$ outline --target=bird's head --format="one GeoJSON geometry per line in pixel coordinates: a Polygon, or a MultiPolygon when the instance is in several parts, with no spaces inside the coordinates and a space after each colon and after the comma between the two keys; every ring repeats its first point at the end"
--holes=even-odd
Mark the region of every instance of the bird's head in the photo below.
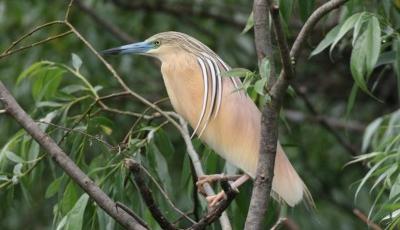
{"type": "Polygon", "coordinates": [[[199,41],[192,37],[186,34],[172,31],[169,31],[156,34],[141,42],[129,44],[122,46],[114,48],[108,49],[101,52],[105,55],[130,54],[136,54],[150,56],[155,57],[161,59],[165,55],[172,54],[180,51],[199,52],[210,51],[209,48],[199,41]]]}

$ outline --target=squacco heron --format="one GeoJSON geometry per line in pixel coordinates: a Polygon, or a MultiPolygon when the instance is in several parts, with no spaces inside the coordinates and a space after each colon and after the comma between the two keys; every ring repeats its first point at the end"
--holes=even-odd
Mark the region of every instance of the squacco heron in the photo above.
{"type": "MultiPolygon", "coordinates": [[[[261,122],[261,113],[254,103],[243,91],[239,90],[241,83],[239,78],[222,77],[222,73],[231,69],[220,57],[204,44],[192,37],[183,33],[175,32],[163,32],[153,36],[142,42],[122,46],[103,51],[104,54],[139,54],[157,58],[161,63],[161,72],[170,101],[175,111],[188,121],[197,136],[217,153],[229,162],[244,171],[246,174],[232,184],[238,186],[250,178],[255,178],[259,151],[261,122]]],[[[278,143],[272,187],[273,192],[290,206],[294,206],[304,198],[311,198],[307,188],[287,158],[280,144],[278,143]]],[[[208,199],[212,206],[223,197],[223,192],[208,199]]]]}

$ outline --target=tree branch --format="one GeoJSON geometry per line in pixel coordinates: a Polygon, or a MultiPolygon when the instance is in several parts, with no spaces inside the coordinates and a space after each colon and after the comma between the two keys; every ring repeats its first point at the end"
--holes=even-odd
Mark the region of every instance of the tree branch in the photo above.
{"type": "MultiPolygon", "coordinates": [[[[259,151],[259,157],[257,166],[256,175],[254,182],[250,205],[245,224],[245,229],[264,229],[263,223],[264,215],[268,208],[268,202],[271,191],[278,134],[278,110],[275,105],[275,98],[272,98],[271,103],[267,104],[262,111],[261,126],[261,137],[259,151]]],[[[255,41],[260,72],[261,72],[261,60],[264,58],[262,54],[269,55],[268,60],[273,61],[271,39],[271,32],[268,13],[268,6],[266,0],[255,0],[253,4],[254,25],[255,41]]],[[[276,80],[274,76],[269,78],[268,85],[276,80]]],[[[274,62],[270,62],[272,66],[274,62]]]]}
{"type": "Polygon", "coordinates": [[[107,213],[123,226],[128,229],[146,229],[141,225],[137,221],[124,211],[117,210],[114,202],[78,167],[56,143],[45,133],[40,129],[37,125],[26,113],[19,105],[0,80],[0,100],[3,104],[5,109],[26,131],[29,134],[51,155],[53,160],[57,162],[60,167],[107,213]]]}
{"type": "MultiPolygon", "coordinates": [[[[278,79],[273,85],[270,91],[271,100],[264,108],[262,112],[261,129],[261,136],[259,158],[250,206],[244,229],[263,229],[263,223],[264,215],[268,208],[268,200],[271,190],[278,134],[278,116],[283,98],[291,80],[295,77],[293,69],[294,59],[298,54],[302,44],[316,23],[325,15],[342,4],[347,0],[334,0],[325,4],[319,8],[313,13],[305,24],[296,40],[292,52],[289,51],[286,39],[281,25],[279,13],[279,8],[273,4],[274,0],[255,0],[253,7],[254,19],[255,25],[258,23],[263,23],[269,18],[262,14],[270,13],[281,57],[282,69],[278,79]]],[[[268,29],[263,30],[255,26],[255,43],[262,42],[268,44],[267,35],[263,35],[262,39],[257,39],[257,35],[261,33],[269,33],[268,29]]],[[[263,46],[256,45],[257,49],[263,46]]],[[[257,54],[263,51],[257,50],[257,54]]],[[[260,64],[260,55],[258,57],[260,64]]],[[[264,24],[268,25],[268,21],[264,24]]]]}

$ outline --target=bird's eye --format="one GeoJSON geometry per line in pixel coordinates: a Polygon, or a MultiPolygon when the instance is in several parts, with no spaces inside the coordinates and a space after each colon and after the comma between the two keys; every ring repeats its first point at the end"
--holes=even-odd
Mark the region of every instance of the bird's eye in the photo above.
{"type": "Polygon", "coordinates": [[[161,42],[159,40],[155,40],[157,41],[154,41],[154,45],[157,47],[160,46],[161,42]]]}

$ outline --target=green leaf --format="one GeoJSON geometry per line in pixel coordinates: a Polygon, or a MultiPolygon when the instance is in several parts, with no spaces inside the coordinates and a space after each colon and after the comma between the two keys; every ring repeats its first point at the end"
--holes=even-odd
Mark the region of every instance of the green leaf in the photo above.
{"type": "Polygon", "coordinates": [[[354,46],[355,43],[359,35],[363,25],[366,20],[366,19],[368,15],[363,12],[358,18],[354,26],[353,34],[352,45],[354,46]]]}
{"type": "Polygon", "coordinates": [[[71,54],[72,58],[72,65],[76,71],[80,71],[79,70],[82,64],[82,61],[80,57],[74,53],[71,54]]]}
{"type": "Polygon", "coordinates": [[[350,95],[347,102],[346,111],[346,118],[348,118],[349,117],[351,112],[353,108],[354,107],[358,92],[358,88],[357,84],[353,84],[350,95]]]}
{"type": "Polygon", "coordinates": [[[400,176],[399,174],[391,189],[390,188],[390,192],[389,199],[392,199],[396,197],[400,194],[400,176]]]}
{"type": "Polygon", "coordinates": [[[13,174],[16,176],[21,176],[22,174],[22,170],[23,164],[21,163],[19,163],[15,165],[13,169],[13,174]]]}
{"type": "Polygon", "coordinates": [[[76,184],[72,181],[70,181],[67,185],[61,201],[61,209],[62,213],[68,213],[76,202],[78,198],[78,193],[77,189],[78,189],[76,184]]]}
{"type": "Polygon", "coordinates": [[[311,51],[310,57],[320,53],[321,52],[334,42],[335,38],[336,38],[338,33],[339,33],[340,28],[339,24],[338,26],[336,26],[328,32],[326,36],[324,38],[312,52],[311,51]]]}
{"type": "Polygon", "coordinates": [[[396,61],[396,57],[397,53],[396,52],[392,50],[393,51],[388,51],[381,53],[374,68],[376,68],[380,66],[390,64],[394,64],[396,61]]]}
{"type": "Polygon", "coordinates": [[[364,58],[366,57],[364,48],[365,49],[364,45],[366,38],[366,33],[363,33],[357,41],[352,51],[350,62],[350,66],[352,75],[354,80],[358,87],[359,87],[365,92],[369,92],[364,78],[365,70],[365,62],[364,58]]]}
{"type": "Polygon", "coordinates": [[[246,25],[242,32],[240,33],[244,34],[248,32],[254,25],[254,18],[253,13],[252,11],[248,18],[246,24],[246,25]]]}
{"type": "Polygon", "coordinates": [[[6,150],[5,153],[6,157],[11,161],[17,163],[23,163],[24,161],[21,157],[12,152],[8,150],[6,150]]]}
{"type": "Polygon", "coordinates": [[[256,81],[254,85],[254,89],[258,94],[262,95],[266,94],[264,92],[265,86],[266,88],[267,78],[262,78],[257,81],[256,81]]]}
{"type": "Polygon", "coordinates": [[[368,24],[366,31],[358,38],[353,48],[351,56],[351,61],[350,65],[353,78],[358,87],[359,87],[366,93],[372,97],[376,99],[370,92],[367,87],[367,80],[369,76],[372,72],[378,59],[380,51],[380,40],[381,32],[379,22],[376,17],[371,17],[368,24]]]}
{"type": "Polygon", "coordinates": [[[62,176],[56,179],[50,184],[46,190],[45,194],[45,198],[49,198],[53,196],[59,191],[60,187],[60,186],[63,178],[62,176]]]}
{"type": "Polygon", "coordinates": [[[340,29],[336,36],[334,41],[331,46],[330,51],[331,54],[333,50],[336,45],[343,37],[349,30],[353,28],[355,24],[359,19],[362,15],[362,13],[357,13],[348,18],[343,24],[340,28],[340,29]]]}
{"type": "Polygon", "coordinates": [[[21,81],[28,77],[36,74],[37,72],[38,71],[45,66],[49,65],[49,62],[45,61],[41,61],[33,64],[21,73],[17,78],[16,84],[18,85],[21,81]]]}
{"type": "Polygon", "coordinates": [[[247,69],[243,68],[234,68],[232,69],[222,73],[222,76],[225,77],[245,77],[253,74],[253,72],[247,69]]]}
{"type": "Polygon", "coordinates": [[[88,202],[89,197],[88,194],[84,193],[75,204],[73,208],[71,210],[68,215],[66,230],[80,230],[82,229],[84,213],[85,210],[88,202]]]}
{"type": "Polygon", "coordinates": [[[372,137],[378,129],[381,124],[383,120],[383,118],[378,118],[368,125],[364,133],[362,144],[362,148],[361,148],[363,152],[365,152],[370,144],[372,137]]]}
{"type": "Polygon", "coordinates": [[[367,55],[365,59],[366,60],[366,64],[367,76],[371,74],[377,62],[380,53],[381,43],[381,31],[378,19],[375,17],[371,17],[366,30],[367,36],[366,41],[366,45],[367,55]]]}
{"type": "Polygon", "coordinates": [[[398,38],[392,43],[394,43],[393,46],[394,51],[396,54],[395,61],[393,65],[394,65],[394,69],[396,73],[397,81],[398,97],[400,100],[400,37],[396,37],[398,38]]]}
{"type": "Polygon", "coordinates": [[[73,84],[75,85],[69,85],[61,89],[61,91],[65,93],[70,94],[81,91],[83,91],[88,90],[83,85],[79,85],[73,84]]]}
{"type": "Polygon", "coordinates": [[[63,106],[64,104],[52,101],[40,101],[42,102],[37,102],[36,105],[36,107],[40,108],[45,107],[58,108],[63,106]]]}

